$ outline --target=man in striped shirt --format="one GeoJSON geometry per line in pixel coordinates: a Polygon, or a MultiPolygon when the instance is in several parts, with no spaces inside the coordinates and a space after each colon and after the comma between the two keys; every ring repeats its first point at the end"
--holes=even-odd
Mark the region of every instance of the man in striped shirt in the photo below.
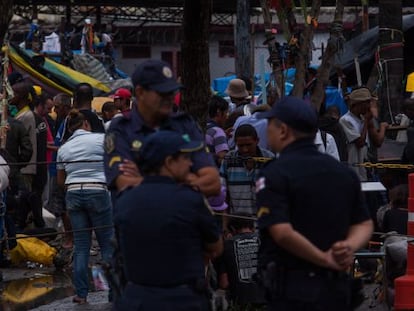
{"type": "Polygon", "coordinates": [[[230,213],[243,213],[252,215],[256,213],[256,204],[255,187],[257,174],[265,162],[255,161],[254,157],[269,158],[274,158],[274,154],[268,150],[258,147],[259,139],[257,133],[253,126],[245,124],[238,127],[235,133],[235,141],[237,149],[229,152],[222,162],[220,169],[222,184],[226,185],[229,194],[228,201],[230,208],[230,213]]]}

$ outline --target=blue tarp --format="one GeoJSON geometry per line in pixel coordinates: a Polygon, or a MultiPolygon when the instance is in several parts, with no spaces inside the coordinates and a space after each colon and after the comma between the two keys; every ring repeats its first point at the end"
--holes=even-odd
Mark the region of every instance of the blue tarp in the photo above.
{"type": "MultiPolygon", "coordinates": [[[[326,96],[326,107],[329,107],[335,105],[339,108],[341,115],[345,114],[348,110],[347,106],[343,98],[341,91],[339,91],[337,87],[328,86],[325,90],[326,96]]],[[[235,79],[236,75],[231,76],[218,78],[213,80],[212,88],[218,95],[223,96],[227,96],[225,91],[230,80],[235,79]]],[[[287,82],[285,84],[285,94],[289,95],[293,88],[294,77],[295,73],[295,69],[287,69],[285,74],[286,74],[285,78],[287,82]]],[[[261,84],[260,82],[261,76],[257,73],[254,78],[255,78],[255,95],[261,95],[261,84]]],[[[271,74],[267,73],[265,75],[266,84],[268,81],[271,74]]]]}
{"type": "Polygon", "coordinates": [[[347,112],[348,110],[347,104],[345,102],[343,98],[342,93],[341,91],[338,91],[338,88],[330,86],[325,89],[326,98],[325,103],[326,108],[336,105],[339,109],[341,116],[347,112]]]}
{"type": "MultiPolygon", "coordinates": [[[[226,96],[225,91],[230,80],[237,78],[235,74],[230,76],[224,77],[214,79],[212,87],[217,94],[221,96],[226,96]]],[[[292,87],[291,85],[294,81],[295,69],[289,69],[285,71],[286,90],[286,94],[290,93],[292,87]]],[[[254,77],[255,86],[254,95],[259,95],[261,92],[261,75],[257,73],[254,77]]],[[[269,81],[270,73],[265,73],[265,80],[266,84],[269,81]]]]}

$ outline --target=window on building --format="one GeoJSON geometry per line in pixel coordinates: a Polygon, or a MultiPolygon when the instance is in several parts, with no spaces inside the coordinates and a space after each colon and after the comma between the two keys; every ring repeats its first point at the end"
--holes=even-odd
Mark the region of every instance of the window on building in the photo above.
{"type": "Polygon", "coordinates": [[[122,47],[122,58],[126,59],[147,58],[151,58],[151,47],[146,45],[127,45],[122,47]]]}
{"type": "Polygon", "coordinates": [[[219,41],[219,56],[220,58],[235,57],[235,50],[234,41],[232,40],[227,40],[223,41],[219,41]]]}

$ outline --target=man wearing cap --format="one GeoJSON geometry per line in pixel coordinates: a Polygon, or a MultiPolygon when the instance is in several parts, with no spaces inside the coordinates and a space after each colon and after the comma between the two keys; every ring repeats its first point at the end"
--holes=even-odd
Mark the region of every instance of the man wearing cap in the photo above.
{"type": "Polygon", "coordinates": [[[131,93],[128,89],[122,88],[118,88],[120,89],[117,89],[113,96],[114,102],[115,107],[118,112],[109,120],[105,123],[105,128],[106,132],[109,128],[112,122],[112,118],[117,118],[129,113],[131,109],[131,93]]]}
{"type": "Polygon", "coordinates": [[[122,298],[116,302],[115,309],[119,311],[134,310],[208,310],[208,305],[203,256],[216,257],[222,252],[223,245],[218,226],[212,213],[202,194],[185,183],[192,167],[191,154],[204,148],[204,142],[190,140],[189,136],[173,131],[161,130],[147,136],[139,153],[138,165],[143,176],[141,185],[126,192],[117,200],[115,209],[114,222],[118,229],[120,247],[124,260],[124,273],[128,282],[122,298]]]}
{"type": "MultiPolygon", "coordinates": [[[[128,115],[113,120],[105,139],[105,170],[108,184],[111,189],[120,192],[129,187],[138,185],[142,182],[142,177],[133,161],[141,147],[146,136],[160,129],[167,129],[190,135],[191,139],[203,141],[203,134],[192,118],[186,114],[172,114],[174,103],[174,96],[181,86],[176,81],[168,64],[158,60],[148,60],[138,66],[132,77],[137,104],[128,115]]],[[[204,149],[192,154],[192,173],[188,175],[187,183],[198,189],[206,195],[215,195],[219,193],[220,185],[218,171],[211,156],[204,149]]]]}
{"type": "Polygon", "coordinates": [[[261,116],[269,119],[268,132],[268,143],[274,151],[280,154],[279,158],[268,163],[262,171],[256,184],[258,215],[258,224],[261,236],[261,244],[259,252],[259,266],[261,279],[267,291],[269,310],[350,310],[350,290],[349,277],[345,272],[353,261],[354,252],[365,245],[372,233],[372,224],[362,196],[359,180],[355,173],[328,155],[319,152],[314,143],[315,134],[317,130],[317,115],[315,110],[301,99],[293,97],[285,97],[261,116]]]}
{"type": "MultiPolygon", "coordinates": [[[[372,143],[376,143],[377,130],[373,121],[373,115],[371,111],[371,102],[372,98],[370,90],[367,88],[364,87],[355,89],[346,97],[349,108],[349,111],[340,118],[339,122],[345,133],[347,140],[347,144],[348,156],[347,160],[349,164],[362,163],[368,160],[368,146],[372,143]]],[[[352,167],[358,175],[361,181],[367,181],[368,179],[366,169],[361,166],[352,166],[352,167]]],[[[385,132],[385,128],[386,123],[381,123],[381,127],[385,132]]]]}
{"type": "Polygon", "coordinates": [[[114,101],[116,108],[122,113],[118,115],[120,116],[122,114],[126,113],[131,110],[131,93],[128,89],[122,88],[118,88],[114,94],[114,101]]]}

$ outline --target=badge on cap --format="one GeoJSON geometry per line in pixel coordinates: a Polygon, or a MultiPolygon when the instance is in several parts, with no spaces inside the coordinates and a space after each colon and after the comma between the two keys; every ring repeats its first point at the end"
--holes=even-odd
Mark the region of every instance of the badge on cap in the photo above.
{"type": "Polygon", "coordinates": [[[173,76],[171,69],[166,66],[164,66],[162,70],[163,74],[166,78],[172,78],[173,76]]]}
{"type": "Polygon", "coordinates": [[[135,151],[139,151],[140,147],[141,149],[142,143],[142,142],[138,140],[134,140],[132,143],[132,149],[135,151]]]}
{"type": "Polygon", "coordinates": [[[115,135],[112,133],[105,135],[104,146],[105,150],[107,154],[109,154],[113,152],[115,148],[115,135]]]}

